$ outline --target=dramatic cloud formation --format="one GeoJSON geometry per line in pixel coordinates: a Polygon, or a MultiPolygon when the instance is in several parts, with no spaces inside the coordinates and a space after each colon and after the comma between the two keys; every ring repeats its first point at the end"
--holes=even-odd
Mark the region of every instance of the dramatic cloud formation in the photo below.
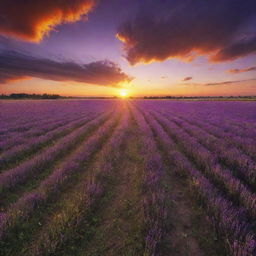
{"type": "Polygon", "coordinates": [[[56,26],[63,23],[74,22],[79,20],[93,8],[96,3],[96,0],[23,0],[1,0],[0,5],[0,34],[11,36],[25,40],[37,42],[41,41],[43,37],[49,33],[56,26]]]}
{"type": "Polygon", "coordinates": [[[108,60],[100,61],[80,65],[73,62],[58,62],[53,60],[38,58],[15,52],[2,52],[0,55],[0,83],[6,83],[9,81],[33,77],[57,81],[73,81],[105,86],[109,86],[118,87],[123,82],[129,82],[132,78],[122,72],[122,71],[118,65],[108,60]]]}
{"type": "Polygon", "coordinates": [[[252,53],[256,53],[256,37],[252,37],[254,38],[246,38],[237,42],[234,43],[220,50],[215,54],[217,55],[212,56],[211,59],[214,62],[219,62],[228,60],[232,60],[237,59],[237,58],[246,56],[252,53]]]}
{"type": "Polygon", "coordinates": [[[242,69],[231,69],[227,71],[228,73],[235,74],[247,72],[252,71],[256,71],[256,66],[251,67],[242,69]]]}
{"type": "Polygon", "coordinates": [[[256,17],[255,13],[256,5],[256,0],[224,0],[216,2],[216,0],[210,0],[204,1],[200,0],[164,1],[157,1],[147,0],[139,12],[121,25],[118,30],[117,37],[123,42],[127,60],[133,65],[140,62],[149,63],[153,61],[161,61],[172,58],[178,58],[187,61],[193,60],[196,56],[203,55],[207,55],[210,60],[214,62],[232,60],[256,52],[256,37],[255,39],[256,17]]]}
{"type": "Polygon", "coordinates": [[[192,77],[186,77],[181,81],[188,81],[192,79],[192,77]]]}

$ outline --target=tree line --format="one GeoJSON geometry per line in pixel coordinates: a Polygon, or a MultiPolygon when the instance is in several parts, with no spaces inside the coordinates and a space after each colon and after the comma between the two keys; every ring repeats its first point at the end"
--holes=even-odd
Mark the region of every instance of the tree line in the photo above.
{"type": "Polygon", "coordinates": [[[66,98],[56,94],[35,94],[19,93],[11,93],[13,94],[5,95],[7,94],[2,94],[0,95],[0,99],[55,99],[66,98]]]}

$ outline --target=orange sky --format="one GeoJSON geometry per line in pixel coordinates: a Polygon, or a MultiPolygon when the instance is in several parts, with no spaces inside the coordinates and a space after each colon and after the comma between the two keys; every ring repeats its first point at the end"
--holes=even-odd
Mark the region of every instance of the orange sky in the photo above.
{"type": "Polygon", "coordinates": [[[102,1],[90,0],[75,0],[69,5],[62,1],[40,0],[36,2],[31,1],[25,6],[18,0],[11,1],[3,0],[0,4],[0,18],[3,14],[6,20],[0,24],[0,93],[8,94],[13,93],[52,93],[67,96],[118,96],[122,87],[127,88],[130,96],[168,95],[179,96],[256,95],[256,41],[255,37],[256,17],[254,10],[256,1],[237,0],[241,5],[234,5],[232,0],[227,0],[217,4],[212,0],[205,2],[200,0],[192,1],[157,1],[143,0],[139,1],[117,0],[102,1]],[[199,15],[202,20],[194,19],[199,15]]]}

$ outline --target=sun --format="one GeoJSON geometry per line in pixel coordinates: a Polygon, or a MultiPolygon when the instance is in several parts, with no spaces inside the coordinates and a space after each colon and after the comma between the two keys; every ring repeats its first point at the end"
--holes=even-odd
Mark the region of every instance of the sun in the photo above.
{"type": "Polygon", "coordinates": [[[121,89],[119,93],[119,95],[123,98],[127,98],[129,96],[128,91],[127,89],[121,89]]]}

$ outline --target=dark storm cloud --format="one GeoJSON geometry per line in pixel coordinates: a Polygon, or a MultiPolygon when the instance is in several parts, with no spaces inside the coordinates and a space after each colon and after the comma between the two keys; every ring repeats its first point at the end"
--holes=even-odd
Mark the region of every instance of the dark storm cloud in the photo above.
{"type": "Polygon", "coordinates": [[[255,10],[256,4],[256,0],[225,0],[219,1],[213,0],[201,1],[203,0],[160,1],[144,0],[144,6],[136,15],[125,22],[118,28],[117,36],[124,44],[124,50],[128,61],[133,65],[140,62],[149,63],[153,61],[162,61],[171,58],[178,58],[187,61],[191,61],[195,57],[199,55],[207,55],[211,61],[215,62],[231,60],[256,52],[256,39],[251,35],[255,35],[255,26],[252,25],[256,20],[255,10]]]}
{"type": "Polygon", "coordinates": [[[218,51],[218,53],[214,56],[212,58],[213,61],[218,62],[228,60],[233,60],[237,58],[246,56],[247,55],[252,53],[256,53],[256,37],[249,39],[244,39],[234,43],[234,44],[229,45],[226,47],[218,51]]]}
{"type": "Polygon", "coordinates": [[[75,22],[79,20],[95,6],[97,0],[26,0],[1,0],[0,5],[0,34],[12,36],[25,40],[39,42],[50,31],[54,29],[54,27],[63,23],[71,22],[75,22]]]}
{"type": "Polygon", "coordinates": [[[132,79],[122,71],[118,65],[108,60],[92,62],[87,64],[79,64],[72,62],[58,62],[53,60],[34,57],[15,52],[0,52],[0,83],[6,83],[12,80],[17,80],[31,77],[35,77],[49,80],[60,81],[72,81],[93,84],[97,85],[118,87],[119,83],[129,81],[132,79]]]}
{"type": "Polygon", "coordinates": [[[188,81],[192,79],[192,77],[186,77],[182,80],[184,81],[188,81]]]}
{"type": "Polygon", "coordinates": [[[227,71],[228,73],[235,74],[247,72],[252,71],[256,71],[256,66],[251,67],[242,69],[231,69],[227,71]]]}

